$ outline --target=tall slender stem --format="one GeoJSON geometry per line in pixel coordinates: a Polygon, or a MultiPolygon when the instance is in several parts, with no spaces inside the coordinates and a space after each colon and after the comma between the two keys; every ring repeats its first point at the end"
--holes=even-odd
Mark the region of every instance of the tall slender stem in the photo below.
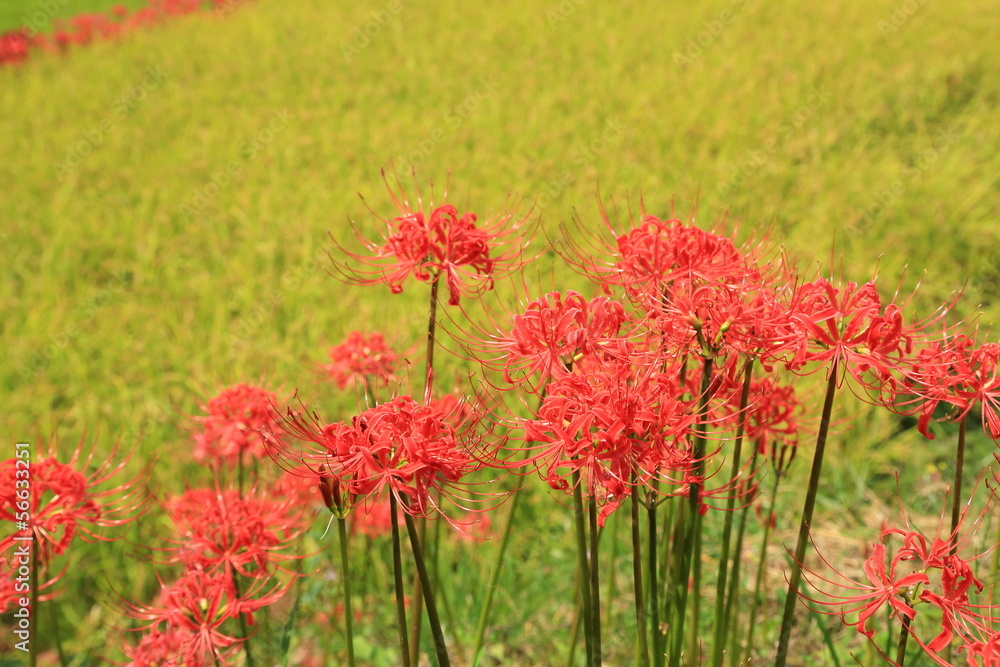
{"type": "Polygon", "coordinates": [[[393,565],[399,641],[400,641],[401,661],[402,667],[410,667],[411,663],[407,632],[406,614],[404,596],[404,588],[402,572],[401,553],[397,509],[398,504],[394,493],[390,493],[390,508],[393,548],[393,565]]]}
{"type": "Polygon", "coordinates": [[[657,538],[657,497],[658,479],[654,478],[651,483],[651,490],[647,497],[647,521],[648,529],[647,576],[649,583],[650,598],[649,603],[649,625],[651,629],[652,637],[653,663],[654,667],[662,667],[664,654],[662,647],[662,634],[660,630],[658,585],[657,576],[658,558],[657,549],[658,545],[657,538]]]}
{"type": "Polygon", "coordinates": [[[635,471],[632,472],[631,511],[632,543],[633,553],[633,576],[637,630],[637,649],[636,664],[642,667],[647,667],[650,663],[649,659],[647,634],[648,630],[643,595],[642,560],[642,546],[639,523],[639,497],[640,490],[636,480],[635,471]]]}
{"type": "Polygon", "coordinates": [[[353,636],[353,620],[351,598],[351,593],[346,523],[346,519],[342,517],[337,517],[340,546],[341,569],[343,584],[343,593],[348,667],[355,667],[355,662],[353,636]]]}
{"type": "MultiPolygon", "coordinates": [[[[250,642],[250,636],[248,632],[245,615],[241,612],[238,616],[241,633],[243,640],[243,646],[247,661],[247,667],[254,667],[255,662],[252,654],[250,642]]],[[[233,590],[236,598],[238,599],[242,596],[239,584],[237,573],[234,568],[231,575],[233,590]]]]}
{"type": "Polygon", "coordinates": [[[830,369],[823,409],[817,437],[816,447],[805,499],[794,557],[791,567],[791,571],[780,631],[775,667],[784,667],[787,661],[790,636],[794,622],[794,613],[798,598],[798,590],[802,575],[802,565],[808,543],[808,536],[812,519],[822,468],[824,453],[831,420],[833,402],[837,386],[838,364],[835,360],[830,369]]]}
{"type": "Polygon", "coordinates": [[[506,525],[502,536],[495,563],[490,576],[484,601],[480,611],[476,631],[476,637],[471,657],[473,667],[477,667],[480,657],[480,653],[483,647],[485,632],[488,621],[494,593],[498,583],[501,569],[504,561],[504,557],[512,530],[520,489],[518,488],[512,492],[506,525]]]}
{"type": "Polygon", "coordinates": [[[439,667],[451,667],[445,640],[435,602],[434,593],[424,557],[416,525],[410,513],[404,513],[405,520],[413,553],[415,566],[424,590],[424,601],[434,641],[439,667]]]}
{"type": "MultiPolygon", "coordinates": [[[[747,658],[752,660],[754,634],[756,629],[756,619],[760,604],[761,591],[764,587],[767,550],[771,528],[770,515],[766,521],[759,554],[754,592],[751,605],[747,635],[747,658]]],[[[773,513],[782,474],[776,473],[772,489],[769,515],[773,513]]]]}
{"type": "MultiPolygon", "coordinates": [[[[435,374],[434,367],[434,358],[436,343],[436,313],[438,302],[438,276],[431,284],[426,342],[424,390],[423,401],[425,405],[429,404],[433,397],[433,390],[435,374]]],[[[417,611],[411,618],[410,638],[411,662],[415,665],[419,663],[420,640],[422,621],[422,615],[419,610],[422,605],[423,592],[420,577],[414,578],[412,602],[417,611]]],[[[421,545],[425,544],[426,524],[426,519],[420,518],[420,524],[419,537],[421,545]]]]}
{"type": "Polygon", "coordinates": [[[951,519],[951,532],[952,538],[951,555],[957,554],[958,542],[957,530],[960,519],[962,500],[962,491],[963,473],[966,443],[966,416],[963,416],[960,421],[956,456],[954,481],[952,490],[953,496],[953,501],[951,519]]]}
{"type": "Polygon", "coordinates": [[[901,667],[904,665],[909,634],[910,634],[909,629],[911,621],[909,617],[903,616],[901,620],[901,629],[897,648],[896,659],[896,663],[901,667]]]}
{"type": "MultiPolygon", "coordinates": [[[[731,493],[727,503],[719,562],[719,572],[717,580],[712,665],[721,665],[728,632],[729,618],[725,612],[728,605],[727,595],[727,585],[730,545],[736,497],[735,493],[731,493]]],[[[742,454],[742,447],[753,366],[752,357],[744,363],[744,374],[739,409],[739,417],[732,458],[730,479],[735,482],[739,474],[742,454]]],[[[735,584],[738,571],[734,562],[733,575],[735,584]]],[[[728,591],[734,596],[737,589],[735,585],[728,591]]],[[[737,552],[733,560],[738,563],[741,555],[737,552]]]]}
{"type": "Polygon", "coordinates": [[[580,599],[583,612],[584,632],[588,666],[592,665],[594,657],[593,644],[593,625],[591,599],[591,581],[587,553],[586,521],[583,504],[581,484],[578,471],[574,471],[572,475],[574,506],[574,512],[580,579],[580,599]]]}
{"type": "Polygon", "coordinates": [[[438,301],[438,282],[436,279],[431,285],[426,346],[425,378],[424,393],[424,402],[428,404],[433,395],[433,387],[435,375],[434,370],[434,356],[436,340],[436,313],[438,301]]]}
{"type": "Polygon", "coordinates": [[[602,664],[601,615],[599,575],[599,532],[597,524],[597,509],[595,499],[591,497],[588,507],[590,548],[591,602],[591,618],[594,632],[593,645],[594,651],[592,664],[598,667],[602,664]]]}
{"type": "MultiPolygon", "coordinates": [[[[677,631],[678,637],[683,635],[687,606],[687,581],[690,573],[692,577],[692,589],[694,593],[692,606],[691,651],[690,659],[694,660],[698,650],[698,624],[700,613],[701,538],[702,516],[700,511],[702,482],[700,480],[703,470],[706,445],[705,422],[715,358],[706,355],[703,360],[701,386],[697,409],[696,435],[694,441],[692,476],[697,480],[689,484],[687,527],[688,538],[685,546],[689,552],[683,559],[679,581],[683,587],[680,597],[680,605],[675,620],[678,625],[677,631]]],[[[677,654],[683,640],[678,639],[674,649],[677,654]]]]}

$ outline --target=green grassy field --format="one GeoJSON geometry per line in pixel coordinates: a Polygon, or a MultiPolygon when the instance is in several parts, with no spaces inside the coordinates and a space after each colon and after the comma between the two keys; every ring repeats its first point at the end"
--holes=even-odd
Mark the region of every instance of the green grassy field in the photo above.
{"type": "MultiPolygon", "coordinates": [[[[349,222],[373,223],[359,192],[377,212],[392,212],[378,170],[391,167],[440,187],[450,177],[450,198],[486,215],[515,194],[553,238],[572,216],[598,226],[597,197],[659,215],[676,214],[707,224],[724,216],[750,233],[770,229],[808,274],[833,259],[848,278],[861,282],[878,270],[887,291],[901,279],[906,292],[922,279],[916,302],[927,312],[964,286],[961,316],[982,312],[983,329],[1000,313],[1000,168],[998,107],[1000,44],[988,1],[894,4],[714,2],[694,8],[685,3],[510,2],[505,4],[262,2],[221,17],[212,12],[59,56],[43,55],[0,72],[0,242],[5,251],[0,297],[5,442],[59,433],[68,445],[85,432],[104,443],[121,438],[143,457],[158,456],[161,488],[175,492],[198,471],[187,457],[186,415],[225,384],[259,378],[335,409],[349,409],[355,397],[336,396],[318,380],[313,366],[352,329],[384,329],[406,345],[420,336],[424,295],[413,288],[394,298],[385,288],[346,288],[326,274],[327,232],[349,241],[349,222]]],[[[889,470],[907,460],[906,475],[935,484],[942,455],[923,447],[916,433],[858,410],[855,429],[838,438],[840,460],[820,509],[845,533],[878,515],[869,486],[893,490],[889,470]]],[[[505,664],[537,664],[555,630],[530,618],[562,619],[573,581],[551,582],[554,564],[571,545],[567,517],[548,517],[552,503],[531,505],[538,531],[516,549],[529,566],[507,569],[503,604],[505,664]]],[[[112,611],[82,596],[62,606],[67,626],[81,629],[69,646],[82,654],[112,611]]],[[[125,590],[149,588],[153,575],[132,564],[122,578],[125,590]]],[[[23,4],[0,3],[0,29],[19,25],[23,4]]],[[[473,551],[462,567],[487,568],[487,551],[473,551]]],[[[101,558],[128,563],[122,542],[101,558]]],[[[778,536],[789,540],[795,529],[790,513],[778,536]]],[[[631,636],[622,631],[619,652],[628,656],[631,636]]],[[[820,648],[808,664],[829,664],[820,648]]]]}

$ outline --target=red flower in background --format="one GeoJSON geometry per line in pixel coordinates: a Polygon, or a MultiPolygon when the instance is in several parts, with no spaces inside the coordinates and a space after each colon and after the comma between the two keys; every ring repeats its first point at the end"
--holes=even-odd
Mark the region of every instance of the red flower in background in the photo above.
{"type": "Polygon", "coordinates": [[[266,455],[260,430],[265,430],[269,437],[280,438],[281,432],[274,418],[272,407],[276,402],[276,395],[266,389],[241,383],[224,390],[201,408],[208,414],[194,418],[203,424],[203,429],[194,435],[195,443],[194,457],[199,461],[209,461],[216,464],[237,462],[245,452],[255,460],[266,455]]]}
{"type": "Polygon", "coordinates": [[[435,490],[449,498],[449,487],[458,484],[464,476],[480,467],[480,462],[472,456],[469,446],[460,441],[450,417],[435,407],[419,404],[408,396],[402,396],[369,409],[354,417],[350,423],[340,422],[323,425],[316,414],[288,411],[282,421],[284,429],[292,436],[310,445],[303,451],[284,445],[278,448],[276,459],[288,465],[299,466],[292,471],[297,474],[326,479],[329,492],[345,500],[348,507],[364,502],[370,505],[388,493],[393,494],[405,512],[413,516],[431,516],[444,513],[437,504],[435,490]]]}
{"type": "Polygon", "coordinates": [[[176,546],[170,549],[168,562],[179,562],[211,572],[221,569],[231,576],[235,573],[252,578],[269,575],[279,568],[281,562],[301,557],[289,552],[302,530],[303,510],[290,500],[273,500],[267,493],[253,490],[241,496],[237,490],[193,489],[166,502],[165,507],[176,527],[179,539],[176,546]]]}
{"type": "MultiPolygon", "coordinates": [[[[93,468],[95,453],[93,449],[84,457],[82,439],[67,463],[57,460],[58,447],[55,441],[50,442],[47,454],[31,462],[30,522],[42,567],[46,567],[54,555],[63,555],[80,532],[86,541],[115,539],[96,529],[121,526],[133,521],[146,511],[149,498],[147,485],[148,467],[129,480],[118,481],[129,461],[128,455],[120,462],[115,462],[117,446],[93,468]]],[[[17,511],[17,459],[8,459],[0,463],[0,520],[13,526],[17,511]]],[[[0,551],[4,551],[18,543],[10,536],[0,540],[0,551]]]]}
{"type": "Polygon", "coordinates": [[[276,583],[269,588],[270,580],[265,577],[256,578],[246,592],[237,593],[231,576],[224,572],[210,573],[196,567],[187,569],[172,585],[161,584],[160,599],[157,606],[138,605],[126,602],[126,613],[132,618],[149,623],[138,629],[161,633],[158,638],[181,657],[181,664],[187,665],[226,659],[243,639],[229,635],[223,628],[229,620],[244,615],[251,626],[255,612],[278,601],[287,591],[293,579],[284,584],[276,583]]]}
{"type": "Polygon", "coordinates": [[[406,280],[411,276],[422,282],[434,283],[443,278],[449,292],[449,305],[458,305],[462,296],[473,297],[492,289],[494,279],[519,266],[517,259],[523,249],[521,224],[523,220],[511,225],[514,213],[504,212],[480,226],[476,213],[467,212],[459,216],[458,209],[451,204],[431,205],[427,211],[418,192],[416,209],[411,205],[397,185],[397,191],[390,186],[383,170],[383,178],[400,215],[389,219],[380,219],[386,226],[378,240],[369,240],[356,231],[368,254],[350,252],[338,244],[335,250],[362,266],[358,269],[342,264],[340,259],[331,255],[335,268],[350,282],[367,285],[383,283],[389,286],[393,293],[400,293],[406,280]],[[498,252],[505,246],[512,246],[505,252],[498,252]]]}
{"type": "Polygon", "coordinates": [[[382,384],[388,384],[399,361],[398,356],[385,342],[384,337],[381,333],[376,332],[366,336],[360,332],[352,331],[344,342],[331,348],[329,355],[332,363],[322,367],[339,388],[343,389],[353,382],[366,383],[370,377],[382,384]]]}

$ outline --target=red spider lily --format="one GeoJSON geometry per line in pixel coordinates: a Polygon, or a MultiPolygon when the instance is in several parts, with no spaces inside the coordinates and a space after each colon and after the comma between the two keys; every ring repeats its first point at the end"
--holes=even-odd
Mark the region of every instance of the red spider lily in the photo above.
{"type": "MultiPolygon", "coordinates": [[[[115,464],[117,446],[92,470],[95,454],[93,447],[86,457],[82,456],[83,444],[82,438],[67,464],[57,460],[58,447],[54,440],[50,442],[47,454],[31,462],[30,511],[30,522],[41,566],[46,567],[54,555],[64,554],[79,531],[85,541],[97,540],[110,541],[116,539],[96,530],[125,525],[145,513],[149,499],[147,481],[149,468],[129,480],[108,486],[127,466],[130,456],[115,464]]],[[[19,458],[0,461],[0,520],[13,523],[18,512],[17,478],[19,458]]],[[[16,544],[13,535],[0,540],[0,552],[16,544]]]]}
{"type": "MultiPolygon", "coordinates": [[[[839,611],[825,611],[821,609],[813,609],[819,613],[839,615],[846,624],[851,626],[872,640],[875,631],[869,620],[887,605],[891,607],[894,615],[912,620],[917,613],[911,605],[914,588],[919,585],[930,585],[930,579],[925,572],[914,572],[904,575],[897,574],[897,568],[902,558],[898,553],[887,567],[887,549],[885,543],[880,542],[872,544],[872,552],[863,565],[863,569],[867,582],[855,582],[842,575],[840,581],[826,578],[814,573],[804,579],[824,597],[820,599],[810,597],[800,592],[800,596],[806,600],[820,605],[840,607],[839,611]],[[854,594],[840,595],[824,591],[815,584],[813,578],[838,589],[857,592],[854,594]],[[849,615],[857,614],[856,620],[848,620],[849,615]]],[[[829,563],[824,559],[824,563],[830,568],[829,563]]]]}
{"type": "Polygon", "coordinates": [[[168,501],[164,506],[175,525],[180,541],[171,550],[167,562],[196,566],[210,573],[220,568],[232,577],[235,573],[252,578],[271,575],[276,569],[281,570],[280,563],[302,557],[288,551],[302,531],[303,510],[288,500],[272,500],[262,492],[253,489],[241,496],[237,490],[194,489],[168,501]]]}
{"type": "Polygon", "coordinates": [[[775,449],[786,446],[797,446],[799,427],[797,414],[803,408],[797,399],[794,386],[781,384],[771,377],[752,383],[745,424],[746,437],[756,444],[757,450],[761,455],[768,455],[775,449]]]}
{"type": "Polygon", "coordinates": [[[513,315],[509,332],[490,335],[483,343],[471,343],[480,359],[495,354],[495,359],[482,360],[484,365],[502,370],[504,379],[510,385],[529,386],[535,391],[551,379],[561,379],[570,373],[573,367],[584,367],[612,358],[626,358],[635,350],[621,332],[629,320],[621,303],[603,296],[588,300],[575,291],[569,290],[564,293],[554,292],[530,302],[522,313],[513,315]]]}
{"type": "Polygon", "coordinates": [[[376,332],[366,336],[360,332],[352,331],[344,342],[331,348],[329,355],[332,363],[322,367],[339,388],[343,389],[353,382],[365,383],[372,379],[382,384],[386,384],[392,379],[395,368],[398,363],[398,355],[385,343],[383,334],[376,332]]]}
{"type": "Polygon", "coordinates": [[[900,307],[893,303],[884,306],[873,280],[860,286],[851,281],[838,288],[825,278],[801,285],[797,290],[792,308],[792,318],[803,334],[801,347],[787,364],[791,369],[799,369],[811,362],[836,363],[862,385],[895,392],[897,383],[895,374],[904,367],[916,341],[926,335],[926,330],[936,317],[909,326],[905,324],[900,307]]]}
{"type": "MultiPolygon", "coordinates": [[[[956,335],[941,341],[935,341],[921,347],[904,372],[905,376],[911,381],[911,391],[917,394],[918,407],[910,412],[920,412],[918,431],[930,440],[936,436],[929,429],[930,422],[936,410],[942,403],[959,408],[967,408],[968,402],[961,392],[962,385],[968,382],[973,372],[968,362],[974,342],[971,338],[963,335],[956,335]]],[[[904,407],[906,402],[897,401],[891,408],[904,414],[909,413],[904,407]]]]}
{"type": "Polygon", "coordinates": [[[356,269],[343,264],[340,259],[330,255],[335,267],[349,282],[367,285],[380,283],[388,285],[393,293],[400,293],[407,278],[411,276],[422,282],[435,283],[443,277],[449,292],[449,305],[458,305],[462,296],[473,297],[491,289],[496,278],[520,266],[519,257],[524,248],[522,220],[511,225],[515,214],[506,211],[478,227],[476,213],[466,213],[459,217],[457,208],[451,204],[431,205],[427,212],[418,191],[416,210],[411,206],[398,183],[395,190],[389,183],[383,170],[383,178],[400,215],[391,219],[378,218],[387,226],[378,241],[369,240],[356,230],[356,235],[369,254],[352,253],[338,244],[335,250],[365,268],[356,269]],[[503,246],[513,246],[506,252],[497,252],[503,246]]]}
{"type": "Polygon", "coordinates": [[[272,407],[277,401],[275,394],[263,388],[240,383],[224,390],[201,407],[207,415],[194,418],[203,424],[202,430],[195,434],[195,458],[199,461],[210,461],[216,464],[237,462],[245,452],[255,459],[266,456],[260,431],[266,430],[268,437],[281,438],[281,431],[274,419],[272,407]]]}
{"type": "MultiPolygon", "coordinates": [[[[164,629],[152,629],[135,645],[128,643],[124,646],[124,652],[131,659],[125,667],[147,667],[154,665],[161,667],[208,667],[216,662],[209,657],[194,654],[191,648],[196,644],[198,637],[193,631],[168,626],[164,629]]],[[[220,652],[216,655],[227,659],[232,650],[220,652]]]]}
{"type": "MultiPolygon", "coordinates": [[[[932,639],[926,642],[909,622],[903,625],[906,630],[936,664],[947,665],[938,655],[958,636],[966,647],[988,650],[989,628],[996,619],[990,613],[994,607],[974,604],[971,597],[983,591],[983,583],[974,575],[970,564],[990,551],[969,557],[959,555],[971,540],[987,511],[988,503],[972,528],[959,538],[960,526],[951,534],[943,537],[939,534],[931,539],[907,526],[906,530],[890,527],[883,529],[880,542],[872,545],[872,555],[865,561],[864,570],[868,583],[857,583],[839,574],[841,582],[812,573],[812,577],[837,588],[859,591],[857,595],[840,595],[822,590],[807,576],[808,583],[821,594],[822,598],[815,598],[799,593],[805,599],[824,606],[841,607],[840,611],[817,611],[840,616],[847,623],[872,640],[874,630],[867,621],[888,604],[894,615],[914,621],[922,605],[928,604],[936,607],[941,617],[941,631],[932,639]],[[895,550],[887,568],[887,539],[894,535],[902,538],[902,544],[895,550]],[[898,572],[904,567],[911,572],[903,575],[898,572]],[[857,613],[856,620],[850,621],[847,617],[857,613]]],[[[832,569],[829,562],[823,559],[824,564],[832,569]]]]}
{"type": "Polygon", "coordinates": [[[32,45],[32,41],[25,29],[19,29],[0,34],[0,65],[20,63],[27,59],[32,45]]]}
{"type": "Polygon", "coordinates": [[[959,417],[966,415],[974,404],[981,405],[983,430],[994,440],[1000,438],[1000,374],[1000,344],[987,343],[972,351],[969,361],[970,370],[958,392],[968,405],[959,417]]]}
{"type": "Polygon", "coordinates": [[[200,661],[225,660],[243,639],[229,635],[224,628],[229,620],[244,615],[251,626],[255,612],[278,601],[288,590],[292,581],[276,583],[265,591],[271,581],[264,577],[255,579],[247,591],[237,594],[232,577],[222,572],[211,574],[200,568],[194,567],[186,570],[177,581],[169,586],[161,582],[161,591],[158,606],[139,605],[126,602],[126,613],[132,618],[149,623],[137,629],[167,633],[172,630],[185,632],[179,652],[185,665],[196,664],[200,661]]]}
{"type": "Polygon", "coordinates": [[[534,467],[554,490],[572,491],[572,487],[567,478],[577,471],[587,494],[596,502],[603,505],[602,520],[628,495],[634,471],[640,484],[648,481],[661,466],[690,467],[678,462],[689,460],[689,456],[678,456],[673,441],[683,438],[691,422],[686,406],[672,399],[672,394],[664,393],[674,385],[666,376],[648,369],[635,374],[625,363],[611,369],[564,376],[547,384],[544,398],[535,418],[522,421],[527,458],[507,463],[508,467],[534,467]]]}
{"type": "Polygon", "coordinates": [[[459,441],[453,424],[437,409],[417,403],[409,396],[402,396],[362,412],[350,422],[322,424],[316,414],[288,411],[282,421],[285,431],[304,442],[313,444],[301,451],[288,447],[277,447],[278,462],[291,463],[296,474],[328,479],[331,502],[341,497],[349,508],[360,502],[374,503],[387,492],[393,494],[407,513],[413,516],[431,516],[442,512],[432,491],[437,490],[447,497],[449,488],[459,483],[465,475],[481,467],[481,463],[473,457],[470,448],[459,441]]]}

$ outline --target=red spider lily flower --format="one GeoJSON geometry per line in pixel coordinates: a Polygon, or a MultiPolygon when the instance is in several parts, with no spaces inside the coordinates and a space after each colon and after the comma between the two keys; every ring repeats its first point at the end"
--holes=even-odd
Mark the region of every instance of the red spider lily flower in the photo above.
{"type": "Polygon", "coordinates": [[[918,397],[912,401],[896,401],[890,408],[905,415],[919,411],[918,431],[930,440],[936,436],[929,429],[930,422],[939,405],[944,404],[960,408],[967,408],[968,402],[961,392],[961,386],[969,381],[972,371],[968,362],[975,341],[965,335],[957,335],[922,346],[904,371],[906,378],[912,382],[910,388],[918,397]],[[910,402],[917,402],[919,407],[908,411],[904,406],[910,402]]]}
{"type": "Polygon", "coordinates": [[[343,389],[353,382],[365,383],[374,380],[382,384],[388,384],[398,363],[398,355],[385,343],[383,334],[376,332],[366,336],[360,332],[352,331],[344,342],[331,348],[329,355],[332,363],[322,367],[339,388],[343,389]]]}
{"type": "Polygon", "coordinates": [[[1000,344],[987,343],[972,351],[969,361],[970,372],[966,377],[959,392],[961,397],[967,402],[967,406],[958,418],[966,415],[974,404],[980,405],[982,412],[982,422],[984,431],[994,440],[1000,439],[1000,371],[1000,344]]]}
{"type": "Polygon", "coordinates": [[[185,571],[178,580],[169,586],[161,582],[161,592],[158,607],[125,603],[127,616],[142,621],[149,621],[139,630],[156,630],[167,632],[172,629],[188,633],[180,651],[185,665],[208,660],[224,660],[244,639],[229,635],[224,628],[229,620],[244,615],[251,626],[255,612],[278,601],[289,589],[292,579],[283,584],[279,582],[267,589],[270,579],[263,577],[255,579],[248,590],[238,595],[234,586],[232,577],[222,572],[211,574],[195,566],[185,571]]]}
{"type": "Polygon", "coordinates": [[[665,377],[648,369],[640,376],[624,364],[618,364],[615,369],[567,375],[549,383],[535,418],[525,420],[520,424],[524,430],[524,458],[507,462],[509,468],[534,468],[553,489],[569,492],[573,488],[567,478],[576,471],[586,493],[594,502],[603,505],[602,520],[621,503],[631,489],[633,473],[637,474],[639,484],[648,481],[669,457],[665,452],[673,449],[669,441],[681,438],[690,426],[687,410],[676,410],[678,403],[663,393],[665,377]]]}
{"type": "MultiPolygon", "coordinates": [[[[153,629],[146,633],[136,645],[125,643],[124,652],[130,659],[125,667],[149,667],[153,665],[160,667],[208,667],[216,662],[209,657],[194,654],[191,648],[196,644],[198,638],[195,633],[186,629],[167,627],[163,629],[153,629]]],[[[233,649],[222,651],[217,655],[228,657],[233,649]]]]}
{"type": "Polygon", "coordinates": [[[768,377],[751,384],[750,397],[747,409],[745,428],[747,438],[756,445],[758,452],[762,455],[768,455],[775,449],[786,446],[796,447],[798,441],[799,427],[797,413],[803,409],[796,396],[795,389],[792,385],[781,384],[773,378],[768,377]]]}
{"type": "MultiPolygon", "coordinates": [[[[993,550],[969,557],[960,555],[970,542],[988,509],[988,502],[972,528],[959,537],[965,514],[953,533],[943,537],[939,534],[932,539],[906,525],[906,529],[888,527],[883,529],[880,542],[874,544],[872,555],[865,561],[864,570],[869,584],[859,584],[839,574],[840,582],[813,574],[815,578],[837,588],[860,591],[859,595],[845,596],[822,590],[807,576],[807,582],[822,594],[822,599],[799,595],[810,602],[827,606],[842,607],[840,611],[815,611],[837,615],[871,639],[875,630],[866,621],[888,604],[895,615],[914,620],[923,604],[930,604],[937,608],[941,618],[941,631],[929,641],[921,637],[912,624],[904,625],[907,631],[936,664],[949,665],[937,655],[951,644],[957,635],[965,647],[976,645],[982,649],[991,633],[990,628],[997,619],[991,615],[993,607],[974,603],[972,597],[982,592],[984,585],[972,572],[971,564],[993,550]],[[892,557],[887,569],[888,539],[893,536],[901,537],[903,543],[892,552],[892,557]],[[849,622],[848,616],[856,613],[857,619],[849,622]],[[899,571],[904,568],[910,573],[902,575],[899,571]]],[[[828,561],[823,559],[824,564],[832,569],[828,561]]]]}
{"type": "Polygon", "coordinates": [[[216,464],[237,462],[245,452],[255,459],[266,456],[261,433],[265,429],[269,437],[280,438],[281,434],[274,419],[272,407],[277,401],[275,394],[263,388],[241,383],[223,390],[202,407],[206,415],[194,418],[203,424],[202,430],[195,434],[195,459],[199,461],[210,461],[216,464]]]}
{"type": "Polygon", "coordinates": [[[167,562],[196,566],[210,573],[220,568],[232,577],[235,573],[252,578],[271,575],[285,561],[302,557],[288,552],[302,531],[303,510],[288,500],[272,500],[262,492],[253,489],[241,496],[237,490],[194,489],[166,502],[165,507],[175,525],[180,540],[176,546],[168,550],[170,554],[167,562]]]}
{"type": "Polygon", "coordinates": [[[926,337],[926,331],[939,315],[910,326],[905,324],[900,307],[893,303],[884,306],[872,280],[860,286],[851,281],[838,288],[825,278],[801,285],[797,290],[792,308],[792,318],[803,334],[803,344],[788,365],[792,369],[799,369],[811,362],[835,363],[863,387],[871,387],[895,393],[897,384],[896,375],[907,363],[915,343],[926,337]]]}
{"type": "Polygon", "coordinates": [[[622,303],[603,296],[588,300],[575,291],[569,290],[564,293],[554,292],[530,302],[522,313],[513,315],[510,332],[490,334],[483,332],[487,338],[483,343],[469,342],[484,366],[502,370],[505,383],[518,386],[528,385],[533,393],[551,379],[562,379],[575,367],[583,367],[612,358],[627,358],[634,350],[627,338],[620,335],[628,319],[622,303]]]}
{"type": "MultiPolygon", "coordinates": [[[[54,555],[63,555],[79,531],[85,541],[99,540],[110,541],[116,539],[96,530],[124,525],[136,519],[146,511],[149,498],[148,483],[149,467],[131,479],[109,486],[128,464],[130,456],[115,464],[118,449],[116,444],[102,462],[91,470],[95,455],[93,447],[86,456],[82,456],[83,444],[82,438],[69,461],[64,464],[57,459],[58,446],[54,440],[50,442],[47,454],[31,463],[31,483],[28,501],[30,505],[30,522],[42,567],[46,567],[54,555]]],[[[0,462],[0,521],[14,523],[18,511],[18,458],[0,462]]],[[[18,543],[10,536],[0,540],[0,552],[18,543]]]]}
{"type": "Polygon", "coordinates": [[[32,42],[25,29],[19,29],[0,34],[0,65],[9,64],[14,64],[22,62],[28,58],[32,42]]]}
{"type": "MultiPolygon", "coordinates": [[[[822,595],[821,599],[813,598],[799,591],[799,595],[804,599],[819,605],[841,607],[838,611],[813,610],[819,613],[839,615],[845,624],[852,626],[871,640],[876,632],[869,621],[887,605],[891,607],[893,615],[913,619],[917,612],[911,605],[914,590],[917,586],[931,584],[928,575],[922,571],[902,575],[896,572],[902,558],[898,553],[887,566],[887,547],[883,542],[873,543],[871,555],[864,562],[863,569],[867,582],[855,582],[840,574],[840,580],[829,579],[814,573],[804,579],[822,595]],[[821,581],[836,589],[855,592],[854,594],[840,595],[824,591],[814,583],[814,579],[821,581]],[[857,613],[854,621],[848,618],[857,613]]],[[[830,568],[829,563],[823,558],[824,563],[830,568]]]]}
{"type": "Polygon", "coordinates": [[[492,289],[494,280],[521,266],[519,258],[525,246],[522,227],[524,220],[511,224],[515,213],[506,211],[482,225],[477,225],[477,214],[469,212],[459,216],[457,208],[450,204],[432,205],[426,212],[419,193],[415,210],[410,204],[398,183],[395,189],[390,186],[383,170],[383,178],[399,214],[391,219],[378,218],[387,226],[378,241],[369,240],[356,231],[356,235],[369,254],[353,253],[337,244],[335,250],[365,268],[350,268],[331,255],[335,268],[350,282],[358,284],[387,284],[393,293],[400,293],[407,278],[411,276],[424,283],[436,283],[442,276],[449,292],[449,305],[458,305],[462,296],[473,297],[492,289]],[[505,246],[511,246],[507,252],[498,252],[505,246]]]}
{"type": "Polygon", "coordinates": [[[284,429],[293,436],[310,445],[301,451],[288,447],[279,447],[276,453],[280,462],[299,466],[291,472],[314,477],[331,479],[331,492],[348,499],[347,504],[350,508],[360,502],[371,504],[389,493],[393,494],[405,512],[413,516],[427,517],[444,513],[431,492],[435,490],[448,497],[449,488],[458,484],[469,473],[481,467],[480,461],[473,457],[471,447],[457,439],[454,425],[436,407],[419,404],[409,396],[402,396],[362,412],[349,423],[341,422],[323,425],[316,414],[288,411],[282,421],[284,429]]]}

